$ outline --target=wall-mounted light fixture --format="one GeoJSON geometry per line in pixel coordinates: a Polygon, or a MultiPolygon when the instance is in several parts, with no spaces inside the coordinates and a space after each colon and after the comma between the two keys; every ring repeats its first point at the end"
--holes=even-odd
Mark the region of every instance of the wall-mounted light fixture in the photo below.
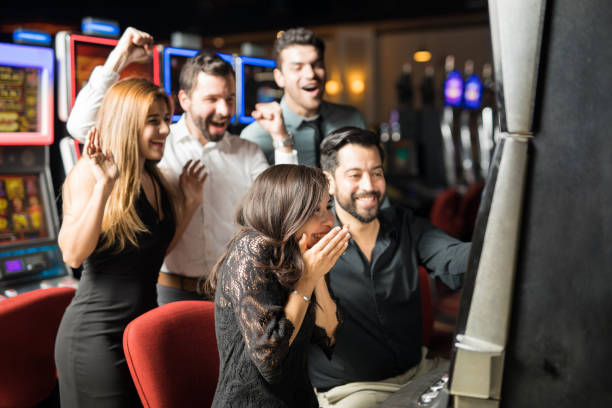
{"type": "Polygon", "coordinates": [[[325,90],[328,95],[332,96],[336,95],[342,90],[342,86],[341,83],[335,80],[328,80],[325,85],[325,90]]]}
{"type": "Polygon", "coordinates": [[[361,94],[365,89],[365,84],[363,80],[356,78],[358,79],[353,79],[350,84],[350,90],[355,94],[361,94]]]}
{"type": "Polygon", "coordinates": [[[413,54],[413,58],[415,62],[423,63],[428,62],[431,60],[432,56],[431,52],[429,50],[423,49],[419,49],[413,54]]]}
{"type": "Polygon", "coordinates": [[[214,47],[218,48],[222,48],[224,46],[225,42],[223,38],[221,37],[214,37],[212,41],[214,47]]]}

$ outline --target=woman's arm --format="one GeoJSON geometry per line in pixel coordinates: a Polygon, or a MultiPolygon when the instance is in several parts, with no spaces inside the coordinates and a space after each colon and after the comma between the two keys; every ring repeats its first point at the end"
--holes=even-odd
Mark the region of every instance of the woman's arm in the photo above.
{"type": "Polygon", "coordinates": [[[318,281],[314,291],[317,302],[315,322],[316,326],[323,328],[328,339],[327,344],[332,345],[335,343],[335,331],[339,324],[337,311],[337,305],[331,296],[327,284],[325,276],[318,281]]]}
{"type": "Polygon", "coordinates": [[[182,198],[181,203],[181,211],[178,211],[179,215],[176,224],[175,234],[166,252],[167,254],[174,248],[184,232],[196,211],[200,208],[203,198],[203,186],[208,174],[204,172],[205,165],[201,165],[199,160],[195,161],[189,160],[184,166],[181,174],[179,178],[179,184],[181,191],[178,195],[182,198]]]}
{"type": "Polygon", "coordinates": [[[95,128],[89,132],[89,143],[87,147],[86,154],[73,168],[67,178],[63,194],[63,220],[58,236],[58,243],[62,252],[64,262],[74,268],[78,267],[94,251],[100,236],[104,209],[118,175],[118,170],[111,153],[103,154],[99,146],[99,135],[95,128]]]}
{"type": "MultiPolygon", "coordinates": [[[[251,231],[243,234],[234,241],[220,270],[218,278],[216,307],[219,307],[218,299],[226,299],[223,304],[231,305],[238,327],[250,359],[264,379],[271,384],[276,383],[284,377],[283,367],[289,348],[289,340],[294,330],[292,322],[285,316],[284,309],[287,299],[286,290],[279,282],[273,271],[260,265],[267,265],[272,257],[272,250],[262,237],[251,231]]],[[[235,336],[233,327],[231,333],[217,332],[221,336],[235,336]]]]}
{"type": "Polygon", "coordinates": [[[329,270],[346,247],[348,240],[348,231],[336,228],[310,249],[306,250],[306,237],[302,238],[299,243],[305,266],[302,276],[294,287],[298,294],[293,293],[287,298],[286,289],[281,286],[273,272],[259,266],[269,264],[271,250],[260,236],[246,235],[238,239],[229,252],[221,271],[218,284],[231,305],[251,359],[264,379],[270,383],[276,383],[283,375],[282,367],[290,346],[300,329],[310,302],[302,297],[310,298],[316,285],[317,280],[329,270]]]}

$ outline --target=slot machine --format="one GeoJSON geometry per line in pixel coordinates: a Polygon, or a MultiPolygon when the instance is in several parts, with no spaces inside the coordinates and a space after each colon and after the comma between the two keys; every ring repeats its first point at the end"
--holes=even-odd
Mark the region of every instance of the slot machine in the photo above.
{"type": "Polygon", "coordinates": [[[73,285],[74,281],[70,279],[69,270],[63,262],[57,242],[59,221],[50,169],[50,146],[54,139],[54,54],[52,48],[16,44],[0,43],[0,292],[7,296],[13,296],[21,292],[62,284],[73,285]]]}
{"type": "MultiPolygon", "coordinates": [[[[67,121],[69,115],[79,91],[85,86],[93,69],[99,65],[103,65],[106,59],[119,40],[115,37],[119,37],[119,29],[118,25],[107,22],[92,21],[89,17],[83,20],[82,29],[86,34],[80,34],[62,31],[56,35],[55,44],[58,69],[58,92],[57,103],[58,118],[63,122],[67,121]]],[[[120,78],[139,77],[148,79],[156,84],[160,84],[159,71],[159,52],[153,52],[152,58],[147,61],[130,63],[121,73],[120,78]]],[[[82,145],[67,135],[60,142],[60,149],[66,175],[81,155],[82,145]]]]}
{"type": "Polygon", "coordinates": [[[459,182],[459,172],[458,167],[460,163],[458,144],[458,113],[462,103],[463,87],[463,79],[460,73],[454,69],[454,56],[446,56],[445,63],[446,77],[444,82],[443,91],[443,111],[440,125],[442,134],[446,183],[449,187],[456,186],[459,182]]]}
{"type": "Polygon", "coordinates": [[[408,385],[398,395],[382,404],[382,408],[449,407],[461,408],[536,407],[543,408],[612,407],[611,381],[609,371],[612,352],[609,341],[612,330],[609,314],[612,305],[610,277],[612,225],[610,215],[612,173],[610,169],[612,141],[607,131],[612,98],[607,90],[612,86],[612,78],[604,68],[612,65],[612,54],[600,41],[611,36],[612,3],[602,0],[593,0],[588,7],[571,0],[517,0],[513,1],[489,0],[489,8],[501,136],[493,157],[477,221],[464,287],[449,375],[441,387],[436,386],[442,377],[430,378],[417,389],[408,385]]]}
{"type": "Polygon", "coordinates": [[[412,66],[407,62],[402,65],[402,72],[396,83],[396,88],[398,100],[398,107],[390,112],[389,123],[391,131],[391,141],[387,145],[390,173],[404,178],[417,177],[420,163],[417,149],[419,125],[418,120],[418,116],[413,104],[412,66]]]}
{"type": "Polygon", "coordinates": [[[495,107],[495,85],[492,76],[492,67],[490,63],[483,64],[482,81],[482,108],[478,117],[478,123],[477,125],[480,166],[482,178],[486,177],[490,166],[491,160],[495,146],[499,138],[499,122],[497,118],[497,113],[495,107]]]}
{"type": "Polygon", "coordinates": [[[263,103],[276,101],[279,102],[284,92],[276,84],[273,73],[276,66],[276,61],[272,59],[260,58],[245,56],[239,56],[235,58],[235,63],[237,94],[236,104],[237,108],[237,119],[238,123],[244,126],[256,121],[251,115],[257,103],[263,103]]]}
{"type": "MultiPolygon", "coordinates": [[[[162,53],[162,62],[163,60],[162,70],[163,86],[166,92],[172,99],[174,103],[174,112],[172,116],[172,123],[177,122],[183,113],[183,111],[178,99],[179,83],[180,72],[187,59],[191,58],[197,55],[199,51],[194,49],[171,47],[164,47],[162,53]]],[[[222,59],[230,64],[235,69],[234,57],[230,54],[224,53],[217,53],[222,59]]],[[[231,122],[235,122],[235,116],[231,122]]]]}
{"type": "Polygon", "coordinates": [[[480,177],[479,160],[480,154],[479,149],[477,128],[478,116],[480,111],[482,94],[482,82],[479,76],[474,73],[473,61],[469,60],[465,62],[465,78],[463,90],[463,110],[460,115],[461,162],[462,166],[464,180],[469,185],[473,185],[480,177]]]}
{"type": "Polygon", "coordinates": [[[418,150],[419,162],[419,173],[421,178],[428,186],[439,187],[446,186],[444,160],[444,155],[443,138],[441,132],[440,119],[441,121],[440,113],[435,105],[434,66],[427,66],[424,73],[423,80],[420,86],[422,104],[422,108],[420,114],[420,141],[418,150]]]}

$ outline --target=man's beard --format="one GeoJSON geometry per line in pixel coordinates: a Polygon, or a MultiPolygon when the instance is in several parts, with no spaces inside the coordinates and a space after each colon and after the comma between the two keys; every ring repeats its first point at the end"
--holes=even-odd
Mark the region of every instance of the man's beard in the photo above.
{"type": "Polygon", "coordinates": [[[227,127],[223,132],[216,134],[210,134],[208,131],[208,118],[206,118],[202,120],[200,119],[196,121],[196,124],[200,130],[202,134],[208,141],[213,142],[217,142],[221,140],[227,130],[227,127]]]}
{"type": "Polygon", "coordinates": [[[377,218],[379,210],[382,204],[382,198],[380,193],[376,191],[370,191],[372,192],[358,193],[351,194],[350,200],[345,200],[338,195],[335,196],[336,203],[345,211],[359,221],[363,223],[368,223],[372,221],[377,218]],[[358,197],[365,195],[373,195],[377,198],[378,205],[372,209],[373,214],[363,215],[359,214],[355,203],[358,197]]]}

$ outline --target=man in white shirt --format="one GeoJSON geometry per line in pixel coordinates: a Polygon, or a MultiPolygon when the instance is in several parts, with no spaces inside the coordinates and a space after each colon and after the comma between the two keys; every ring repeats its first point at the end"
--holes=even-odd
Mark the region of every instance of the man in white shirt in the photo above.
{"type": "MultiPolygon", "coordinates": [[[[233,219],[235,205],[258,175],[269,166],[260,148],[255,144],[228,133],[227,128],[235,111],[235,81],[233,67],[214,53],[202,52],[195,57],[187,61],[181,71],[179,82],[179,103],[185,112],[177,123],[171,125],[171,132],[167,139],[163,157],[159,164],[170,183],[176,183],[184,165],[189,160],[200,160],[206,167],[208,176],[204,186],[202,207],[194,215],[185,232],[172,252],[166,256],[158,281],[158,301],[160,305],[175,301],[205,299],[196,292],[198,278],[208,275],[229,241],[237,231],[233,219]]],[[[127,28],[103,66],[94,68],[88,83],[79,93],[67,124],[68,131],[75,138],[84,142],[87,132],[95,122],[95,116],[107,89],[119,79],[119,74],[129,63],[149,57],[154,49],[152,36],[133,28],[127,28]]],[[[297,163],[297,152],[291,148],[279,145],[275,152],[276,163],[297,163]]]]}

